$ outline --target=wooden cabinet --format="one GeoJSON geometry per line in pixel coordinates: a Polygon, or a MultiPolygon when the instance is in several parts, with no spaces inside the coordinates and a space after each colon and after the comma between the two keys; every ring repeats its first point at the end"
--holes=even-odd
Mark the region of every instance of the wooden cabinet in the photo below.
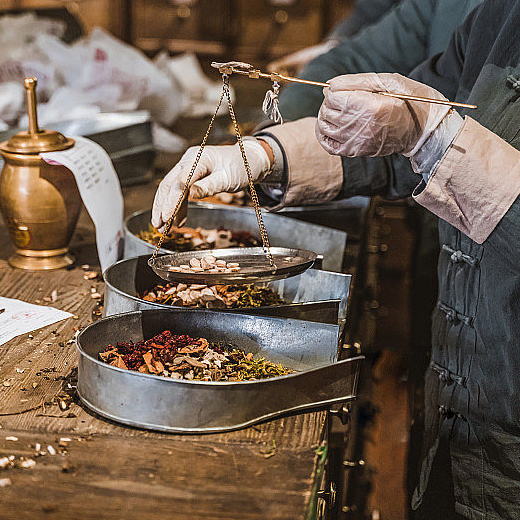
{"type": "Polygon", "coordinates": [[[262,63],[320,41],[336,22],[349,12],[353,0],[217,0],[133,0],[132,5],[132,42],[150,54],[165,48],[173,52],[191,51],[209,55],[262,63]]]}
{"type": "Polygon", "coordinates": [[[95,26],[100,26],[122,39],[152,55],[163,49],[176,53],[188,51],[224,59],[237,59],[262,64],[270,60],[319,42],[328,31],[352,10],[353,0],[108,0],[0,0],[0,11],[60,8],[65,8],[79,20],[87,32],[95,26]]]}

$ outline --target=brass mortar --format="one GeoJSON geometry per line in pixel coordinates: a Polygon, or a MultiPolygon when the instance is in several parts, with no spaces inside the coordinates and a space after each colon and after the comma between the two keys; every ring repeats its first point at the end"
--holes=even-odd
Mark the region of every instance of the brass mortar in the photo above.
{"type": "Polygon", "coordinates": [[[46,163],[38,153],[64,150],[74,146],[74,140],[67,138],[58,132],[39,129],[37,119],[36,78],[26,78],[23,83],[26,90],[29,121],[29,128],[27,132],[20,132],[7,141],[0,143],[0,152],[4,160],[4,164],[0,177],[0,209],[16,251],[14,255],[9,258],[9,262],[13,267],[30,270],[47,270],[61,268],[72,264],[74,260],[68,252],[68,247],[77,223],[82,202],[75,179],[71,171],[63,166],[46,163]]]}

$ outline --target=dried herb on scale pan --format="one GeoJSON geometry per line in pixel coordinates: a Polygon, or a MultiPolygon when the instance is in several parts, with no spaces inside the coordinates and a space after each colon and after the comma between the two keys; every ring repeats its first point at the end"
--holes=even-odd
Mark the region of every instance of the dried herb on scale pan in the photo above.
{"type": "MultiPolygon", "coordinates": [[[[236,232],[224,229],[210,229],[182,227],[183,228],[172,227],[162,245],[163,249],[179,252],[198,250],[219,249],[237,247],[255,247],[260,245],[260,241],[250,233],[245,231],[236,232]]],[[[149,229],[141,231],[138,235],[141,239],[153,245],[157,245],[162,234],[149,224],[149,229]]]]}

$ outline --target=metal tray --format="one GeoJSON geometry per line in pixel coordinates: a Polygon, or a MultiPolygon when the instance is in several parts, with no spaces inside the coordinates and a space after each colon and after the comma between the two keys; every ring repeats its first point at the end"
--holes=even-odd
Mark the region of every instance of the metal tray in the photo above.
{"type": "Polygon", "coordinates": [[[235,248],[180,252],[149,259],[148,264],[158,276],[167,281],[187,283],[201,283],[210,285],[225,284],[247,284],[282,279],[298,275],[313,266],[317,256],[314,252],[305,250],[277,247],[270,247],[271,254],[275,267],[270,265],[263,248],[259,247],[252,248],[235,248]],[[193,273],[172,271],[171,268],[190,264],[190,260],[194,258],[201,259],[207,255],[212,255],[218,260],[224,260],[228,262],[236,262],[240,264],[240,270],[236,272],[224,273],[213,273],[207,272],[193,273]]]}
{"type": "MultiPolygon", "coordinates": [[[[341,272],[347,238],[347,234],[343,231],[309,223],[264,211],[262,213],[272,246],[289,247],[311,250],[318,254],[317,264],[321,263],[320,267],[329,271],[341,272]]],[[[253,208],[246,208],[199,202],[190,202],[187,221],[186,225],[190,227],[215,228],[221,227],[238,231],[248,231],[259,238],[258,226],[253,208]]],[[[151,217],[151,210],[137,212],[127,218],[125,222],[125,246],[124,257],[129,258],[147,254],[151,255],[155,247],[136,236],[142,231],[148,229],[151,217]]],[[[161,253],[169,253],[173,252],[162,248],[161,253]]]]}
{"type": "MultiPolygon", "coordinates": [[[[245,312],[271,316],[284,317],[339,325],[341,336],[345,327],[351,275],[311,269],[298,276],[268,283],[287,304],[267,307],[260,307],[248,309],[236,309],[220,312],[245,312]]],[[[104,316],[146,309],[161,309],[183,308],[169,305],[159,304],[140,299],[137,295],[163,282],[147,264],[149,258],[147,255],[120,261],[108,268],[104,274],[105,289],[104,294],[104,316]]]]}
{"type": "Polygon", "coordinates": [[[362,356],[337,362],[336,353],[337,326],[294,320],[185,309],[134,312],[105,318],[90,325],[79,334],[76,341],[79,354],[78,381],[78,394],[85,405],[103,417],[129,425],[154,430],[182,433],[207,433],[228,431],[244,427],[285,414],[325,408],[334,403],[343,403],[355,397],[362,356]],[[215,340],[228,341],[247,351],[292,368],[297,373],[263,380],[243,382],[212,382],[173,380],[169,378],[119,369],[99,361],[96,355],[108,344],[124,340],[137,341],[153,336],[165,330],[215,340]]]}

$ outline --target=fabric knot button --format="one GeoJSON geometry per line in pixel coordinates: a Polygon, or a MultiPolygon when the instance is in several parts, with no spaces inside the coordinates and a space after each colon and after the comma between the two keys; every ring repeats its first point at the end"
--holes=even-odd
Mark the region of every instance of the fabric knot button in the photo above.
{"type": "Polygon", "coordinates": [[[453,310],[448,310],[446,313],[446,320],[452,323],[456,322],[457,320],[457,313],[453,310]]]}
{"type": "Polygon", "coordinates": [[[462,251],[458,250],[452,253],[450,259],[451,257],[451,261],[455,263],[459,263],[463,261],[463,255],[462,251]]]}
{"type": "Polygon", "coordinates": [[[479,263],[478,259],[467,254],[460,250],[456,250],[446,244],[443,244],[442,249],[443,250],[450,254],[450,261],[453,263],[460,263],[464,262],[473,267],[475,267],[479,263]]]}
{"type": "Polygon", "coordinates": [[[448,370],[443,370],[439,372],[438,376],[440,381],[444,382],[448,382],[452,379],[447,371],[448,370]]]}
{"type": "Polygon", "coordinates": [[[511,88],[519,92],[520,92],[520,79],[519,79],[512,75],[509,75],[506,81],[508,85],[511,88]]]}
{"type": "Polygon", "coordinates": [[[439,413],[443,416],[449,419],[450,418],[451,418],[454,416],[454,412],[448,407],[444,405],[440,405],[439,408],[439,413]]]}

